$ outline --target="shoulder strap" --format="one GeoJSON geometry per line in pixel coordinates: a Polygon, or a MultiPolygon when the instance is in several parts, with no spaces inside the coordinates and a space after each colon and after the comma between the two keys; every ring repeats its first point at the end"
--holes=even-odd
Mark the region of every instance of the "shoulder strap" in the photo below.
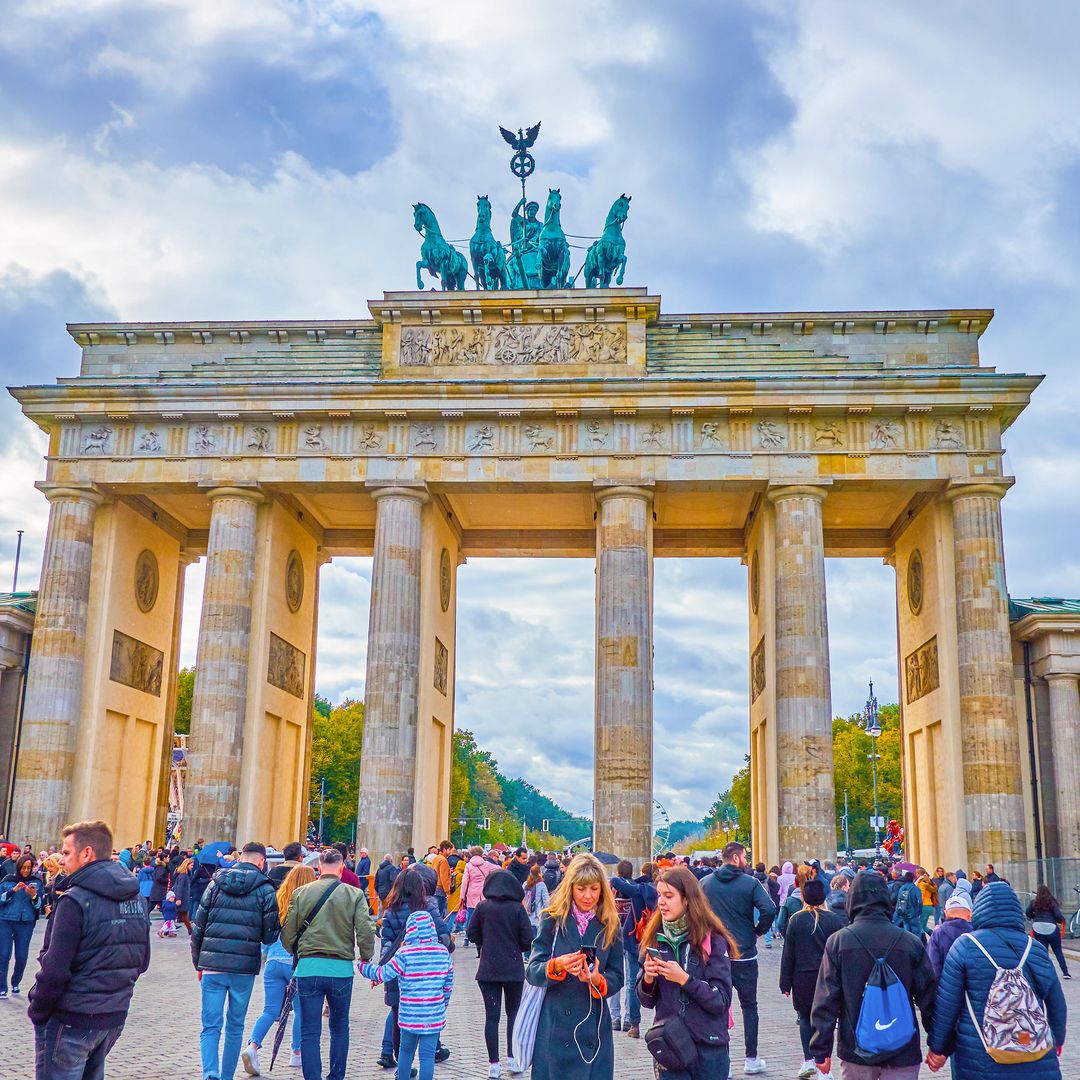
{"type": "MultiPolygon", "coordinates": [[[[973,934],[968,934],[969,939],[990,962],[997,972],[1002,970],[988,951],[987,951],[973,934]]],[[[1026,948],[1024,954],[1025,960],[1027,955],[1027,949],[1026,948]]],[[[1030,942],[1032,939],[1028,938],[1029,943],[1028,948],[1030,948],[1030,942]]]]}
{"type": "Polygon", "coordinates": [[[341,883],[340,878],[334,880],[314,904],[311,910],[304,918],[298,931],[293,947],[294,958],[298,959],[298,953],[299,945],[304,933],[310,926],[330,896],[341,883]]]}

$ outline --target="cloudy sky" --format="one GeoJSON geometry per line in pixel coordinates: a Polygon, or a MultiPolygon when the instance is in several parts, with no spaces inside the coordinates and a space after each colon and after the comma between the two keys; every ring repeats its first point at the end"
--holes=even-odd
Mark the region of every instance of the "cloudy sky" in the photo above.
{"type": "MultiPolygon", "coordinates": [[[[1080,596],[1076,325],[1080,287],[1080,8],[1070,3],[709,3],[365,3],[349,0],[12,0],[0,36],[0,371],[6,385],[74,374],[78,351],[64,332],[65,321],[364,316],[368,298],[410,285],[417,254],[409,204],[430,202],[451,237],[471,232],[476,194],[488,193],[502,222],[516,199],[498,127],[543,122],[535,184],[561,187],[568,231],[595,233],[614,195],[631,192],[627,282],[661,293],[666,312],[991,306],[999,313],[981,342],[984,361],[1003,370],[1046,373],[1049,378],[1008,438],[1008,465],[1020,480],[1003,505],[1012,594],[1080,596]]],[[[591,799],[592,562],[473,560],[461,570],[457,720],[493,751],[506,772],[523,775],[579,812],[591,799]]],[[[745,754],[747,691],[745,572],[734,559],[658,561],[656,576],[657,794],[673,817],[700,816],[745,754]]],[[[871,560],[828,563],[834,710],[849,714],[861,705],[871,676],[883,701],[897,699],[892,570],[871,560]]],[[[0,582],[10,582],[16,528],[27,530],[20,582],[36,581],[47,508],[31,484],[43,475],[43,440],[10,401],[0,406],[0,582]]],[[[317,683],[330,698],[362,695],[370,565],[345,559],[325,569],[317,683]]],[[[189,573],[184,659],[193,660],[202,572],[189,573]]]]}

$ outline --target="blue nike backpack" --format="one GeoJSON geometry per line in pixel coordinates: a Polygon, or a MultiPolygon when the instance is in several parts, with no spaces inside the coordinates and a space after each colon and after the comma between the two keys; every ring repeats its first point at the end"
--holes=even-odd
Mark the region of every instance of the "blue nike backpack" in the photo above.
{"type": "MultiPolygon", "coordinates": [[[[884,956],[874,958],[874,965],[867,980],[855,1029],[856,1042],[855,1053],[867,1064],[881,1064],[907,1045],[917,1033],[910,994],[886,960],[895,943],[895,939],[884,956]]],[[[861,946],[869,951],[857,934],[852,933],[861,946]]]]}

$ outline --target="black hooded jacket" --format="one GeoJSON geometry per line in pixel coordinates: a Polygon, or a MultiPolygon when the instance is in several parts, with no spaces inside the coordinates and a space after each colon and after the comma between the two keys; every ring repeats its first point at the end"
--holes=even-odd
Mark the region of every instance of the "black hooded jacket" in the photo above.
{"type": "MultiPolygon", "coordinates": [[[[852,924],[831,935],[826,943],[814,997],[811,1021],[814,1030],[810,1046],[815,1061],[820,1063],[832,1055],[834,1025],[838,1022],[837,1053],[841,1060],[857,1064],[866,1064],[855,1052],[856,1040],[854,1030],[862,1003],[863,990],[877,958],[887,956],[887,962],[919,1008],[925,1030],[929,1031],[933,1018],[936,989],[936,979],[926,951],[918,937],[892,924],[887,885],[884,878],[873,870],[858,873],[850,891],[848,911],[852,924]]],[[[917,1065],[922,1059],[917,1031],[911,1041],[881,1066],[899,1067],[917,1065]]]]}
{"type": "Polygon", "coordinates": [[[468,938],[480,947],[480,956],[476,976],[477,981],[524,983],[525,972],[522,954],[530,949],[534,934],[534,929],[523,905],[524,893],[522,887],[511,872],[500,870],[490,875],[483,884],[483,899],[473,911],[467,934],[468,938]]]}
{"type": "Polygon", "coordinates": [[[54,1018],[70,1026],[87,1029],[117,1027],[125,1021],[136,979],[148,968],[150,954],[149,923],[135,877],[119,863],[107,859],[90,862],[66,878],[64,891],[60,894],[47,927],[36,982],[30,993],[29,1017],[38,1026],[54,1018]]]}
{"type": "Polygon", "coordinates": [[[193,963],[198,970],[240,974],[258,974],[261,964],[261,946],[273,944],[281,930],[274,886],[268,878],[252,864],[241,862],[217,872],[203,894],[193,922],[191,945],[193,963]]]}
{"type": "Polygon", "coordinates": [[[776,914],[776,907],[763,884],[751,874],[745,873],[733,864],[724,864],[703,880],[702,886],[713,911],[722,922],[737,944],[740,960],[748,960],[757,956],[757,937],[762,936],[771,925],[776,914]]]}

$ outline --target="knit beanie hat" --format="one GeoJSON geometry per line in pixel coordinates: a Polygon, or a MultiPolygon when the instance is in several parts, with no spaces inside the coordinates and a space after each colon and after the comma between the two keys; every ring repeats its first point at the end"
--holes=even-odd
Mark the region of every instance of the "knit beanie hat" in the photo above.
{"type": "Polygon", "coordinates": [[[801,896],[805,904],[811,906],[817,906],[824,903],[826,893],[824,883],[818,879],[812,879],[805,882],[801,891],[801,896]]]}
{"type": "Polygon", "coordinates": [[[966,892],[954,892],[947,901],[945,907],[945,912],[963,911],[969,914],[972,912],[972,905],[969,897],[966,892]]]}

